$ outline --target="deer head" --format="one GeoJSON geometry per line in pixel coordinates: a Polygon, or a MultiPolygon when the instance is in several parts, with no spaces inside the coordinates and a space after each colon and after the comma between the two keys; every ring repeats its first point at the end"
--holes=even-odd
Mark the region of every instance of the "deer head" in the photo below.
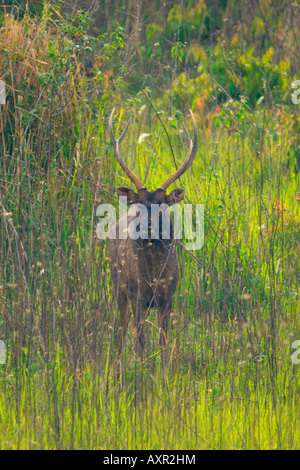
{"type": "Polygon", "coordinates": [[[179,189],[175,189],[168,194],[166,194],[167,188],[190,168],[196,155],[198,142],[197,126],[195,117],[191,110],[190,111],[192,117],[194,133],[194,140],[191,139],[186,126],[182,123],[185,132],[189,143],[189,151],[185,160],[179,169],[165,180],[160,187],[153,191],[148,191],[138,177],[134,175],[123,160],[120,149],[120,145],[126,134],[130,122],[130,118],[127,122],[124,131],[118,139],[115,139],[112,126],[114,111],[113,109],[110,116],[109,123],[109,130],[115,153],[118,161],[125,172],[136,188],[137,192],[133,191],[130,189],[122,187],[117,187],[117,192],[118,196],[126,196],[128,205],[140,203],[145,205],[146,207],[152,204],[166,204],[170,206],[183,200],[185,192],[183,188],[179,189]]]}

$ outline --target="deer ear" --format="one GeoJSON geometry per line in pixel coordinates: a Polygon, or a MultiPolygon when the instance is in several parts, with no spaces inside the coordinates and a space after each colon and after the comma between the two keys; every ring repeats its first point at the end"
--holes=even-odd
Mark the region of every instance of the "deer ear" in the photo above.
{"type": "Polygon", "coordinates": [[[165,200],[165,201],[168,205],[172,205],[176,204],[184,199],[185,190],[182,188],[180,189],[176,189],[172,191],[169,195],[166,195],[165,200]]]}
{"type": "MultiPolygon", "coordinates": [[[[121,196],[127,198],[127,202],[125,202],[125,204],[130,205],[138,202],[138,194],[131,190],[127,188],[123,187],[119,187],[117,188],[117,192],[119,199],[121,196]]],[[[122,200],[121,202],[123,202],[122,200]]]]}

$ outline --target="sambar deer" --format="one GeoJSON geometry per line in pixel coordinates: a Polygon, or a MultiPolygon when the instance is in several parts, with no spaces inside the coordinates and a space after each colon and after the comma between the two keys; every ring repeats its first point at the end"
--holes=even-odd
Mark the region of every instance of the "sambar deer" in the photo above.
{"type": "Polygon", "coordinates": [[[166,216],[168,206],[174,205],[183,200],[185,191],[177,188],[166,195],[167,188],[176,180],[191,166],[196,154],[198,142],[196,120],[191,110],[190,112],[193,124],[194,140],[190,138],[186,127],[182,122],[184,130],[189,142],[189,152],[181,167],[173,174],[166,179],[158,189],[148,191],[138,177],[134,175],[124,162],[120,152],[120,143],[124,138],[129,125],[128,121],[123,132],[119,138],[115,139],[112,126],[114,112],[113,108],[109,121],[109,130],[116,158],[122,168],[135,186],[138,192],[122,187],[117,187],[117,195],[125,197],[126,205],[135,205],[126,213],[128,225],[140,215],[138,208],[140,203],[147,208],[147,215],[146,228],[148,228],[147,236],[135,239],[131,238],[129,231],[120,239],[121,219],[116,223],[116,239],[108,239],[108,249],[112,278],[115,286],[118,306],[120,313],[120,346],[123,352],[126,345],[126,340],[128,325],[130,318],[130,304],[133,311],[137,342],[137,346],[140,352],[144,351],[145,341],[145,321],[150,308],[156,307],[158,311],[159,335],[159,343],[161,347],[165,345],[169,318],[172,306],[172,298],[178,283],[178,260],[175,247],[174,230],[170,215],[169,219],[170,227],[168,238],[162,237],[162,217],[166,216]],[[154,238],[150,234],[152,221],[151,216],[151,208],[154,204],[164,208],[159,214],[158,235],[154,238]]]}

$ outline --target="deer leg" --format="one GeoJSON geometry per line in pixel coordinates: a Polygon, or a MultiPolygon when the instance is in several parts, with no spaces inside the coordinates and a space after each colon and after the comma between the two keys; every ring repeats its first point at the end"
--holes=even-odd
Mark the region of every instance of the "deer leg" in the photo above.
{"type": "Polygon", "coordinates": [[[127,333],[130,316],[131,312],[130,311],[130,306],[128,298],[126,294],[124,293],[120,293],[117,300],[120,314],[119,340],[119,353],[123,353],[126,348],[127,338],[127,333]]]}
{"type": "Polygon", "coordinates": [[[137,299],[131,302],[134,314],[134,321],[136,333],[136,339],[137,345],[136,343],[137,350],[142,357],[145,346],[146,341],[145,336],[145,322],[147,311],[147,306],[143,300],[137,299]]]}
{"type": "Polygon", "coordinates": [[[159,345],[164,347],[167,343],[167,335],[168,323],[171,310],[172,306],[172,301],[167,302],[169,303],[163,303],[159,305],[158,306],[158,312],[159,334],[159,345]]]}

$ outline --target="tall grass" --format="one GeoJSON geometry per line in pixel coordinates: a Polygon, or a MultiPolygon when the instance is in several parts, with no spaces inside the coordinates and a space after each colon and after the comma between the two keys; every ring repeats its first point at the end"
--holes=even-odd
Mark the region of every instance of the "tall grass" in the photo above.
{"type": "MultiPolygon", "coordinates": [[[[9,44],[9,53],[2,49],[0,64],[9,64],[9,73],[2,77],[9,87],[8,105],[1,110],[0,213],[0,338],[7,346],[7,362],[0,365],[0,449],[255,449],[300,448],[298,366],[291,361],[292,341],[300,339],[299,310],[299,169],[289,150],[293,138],[294,108],[265,108],[261,105],[250,110],[244,102],[229,102],[230,126],[218,119],[204,121],[199,111],[195,110],[200,136],[199,150],[191,171],[182,178],[181,184],[186,190],[186,202],[205,205],[205,243],[201,251],[189,252],[179,243],[180,282],[176,293],[168,336],[166,366],[162,369],[158,339],[156,312],[150,312],[147,323],[147,343],[145,359],[141,364],[134,351],[134,332],[131,324],[121,368],[117,352],[118,315],[108,268],[105,243],[96,237],[96,207],[102,202],[115,202],[114,186],[130,184],[117,165],[107,136],[107,120],[112,104],[109,81],[101,82],[103,99],[94,94],[76,53],[64,62],[66,47],[73,51],[73,41],[65,45],[46,13],[40,22],[26,18],[18,22],[9,16],[3,21],[0,42],[9,44]]],[[[153,190],[174,168],[172,153],[182,162],[186,151],[184,134],[169,126],[171,114],[165,109],[159,120],[150,106],[140,109],[135,105],[129,111],[137,116],[131,126],[123,152],[130,166],[153,190]],[[150,137],[137,145],[140,132],[151,132],[150,137]],[[164,130],[169,132],[172,148],[164,130]]],[[[122,107],[115,126],[118,133],[126,119],[126,110],[122,107]]]]}

